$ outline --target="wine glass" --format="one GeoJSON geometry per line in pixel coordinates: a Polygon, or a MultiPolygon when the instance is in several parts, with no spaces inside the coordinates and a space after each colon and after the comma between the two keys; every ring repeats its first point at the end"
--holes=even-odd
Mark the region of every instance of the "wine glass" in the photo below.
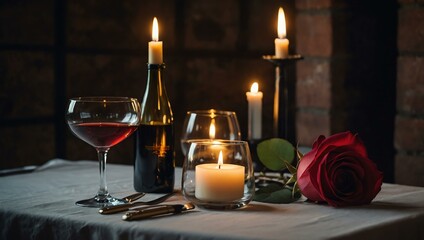
{"type": "Polygon", "coordinates": [[[186,156],[189,145],[188,141],[193,140],[241,140],[241,136],[240,129],[236,114],[235,112],[210,109],[211,110],[206,110],[188,111],[185,118],[182,132],[181,141],[181,145],[182,151],[184,156],[186,156]]]}
{"type": "Polygon", "coordinates": [[[120,97],[79,97],[70,99],[67,106],[66,120],[71,130],[77,137],[96,148],[98,154],[100,175],[100,186],[96,195],[92,198],[83,200],[76,202],[76,205],[88,207],[101,207],[121,204],[126,202],[124,200],[115,198],[110,195],[107,188],[105,171],[107,154],[110,148],[124,140],[137,129],[140,119],[140,105],[136,98],[120,97]]]}

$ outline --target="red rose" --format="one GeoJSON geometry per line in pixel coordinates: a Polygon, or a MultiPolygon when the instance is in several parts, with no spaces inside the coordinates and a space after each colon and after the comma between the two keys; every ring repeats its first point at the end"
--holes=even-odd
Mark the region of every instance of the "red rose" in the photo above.
{"type": "Polygon", "coordinates": [[[368,158],[365,147],[363,143],[356,134],[354,135],[350,132],[343,132],[326,138],[323,136],[318,137],[314,143],[311,151],[303,156],[299,164],[297,172],[298,185],[303,195],[312,201],[325,202],[332,206],[336,207],[366,204],[370,203],[381,189],[383,175],[377,168],[375,164],[368,158]]]}

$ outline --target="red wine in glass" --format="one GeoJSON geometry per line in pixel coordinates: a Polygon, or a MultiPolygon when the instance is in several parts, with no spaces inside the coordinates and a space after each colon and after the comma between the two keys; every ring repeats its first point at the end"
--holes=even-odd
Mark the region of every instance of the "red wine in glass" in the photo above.
{"type": "Polygon", "coordinates": [[[95,147],[105,147],[109,148],[119,143],[128,137],[132,133],[137,129],[137,126],[120,123],[100,122],[91,122],[87,123],[70,124],[69,126],[74,134],[84,141],[91,145],[95,147]]]}
{"type": "Polygon", "coordinates": [[[101,207],[121,204],[126,202],[125,200],[112,197],[109,193],[107,188],[105,171],[107,155],[110,148],[124,140],[132,133],[136,130],[141,118],[140,110],[140,106],[137,99],[125,97],[81,97],[70,99],[67,106],[66,119],[71,131],[79,138],[92,146],[97,150],[99,163],[100,177],[99,189],[96,195],[92,198],[81,200],[76,202],[77,206],[94,207],[101,207]]]}

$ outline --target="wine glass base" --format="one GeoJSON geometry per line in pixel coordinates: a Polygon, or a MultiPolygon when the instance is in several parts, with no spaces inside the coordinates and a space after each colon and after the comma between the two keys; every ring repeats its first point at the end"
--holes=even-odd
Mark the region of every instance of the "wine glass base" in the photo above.
{"type": "Polygon", "coordinates": [[[101,199],[96,196],[96,197],[91,198],[78,201],[75,203],[77,206],[88,207],[93,207],[98,208],[110,206],[113,206],[127,203],[127,201],[109,196],[105,198],[101,199]]]}

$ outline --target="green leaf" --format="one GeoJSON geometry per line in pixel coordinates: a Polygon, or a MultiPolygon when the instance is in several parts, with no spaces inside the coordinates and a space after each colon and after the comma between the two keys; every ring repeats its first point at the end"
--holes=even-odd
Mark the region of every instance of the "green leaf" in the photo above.
{"type": "Polygon", "coordinates": [[[257,153],[260,160],[264,166],[271,170],[276,171],[282,170],[286,168],[285,161],[290,164],[293,162],[295,153],[294,148],[292,144],[286,140],[277,138],[271,138],[273,139],[266,140],[258,144],[257,149],[257,153]]]}
{"type": "Polygon", "coordinates": [[[270,192],[263,191],[257,191],[260,193],[255,193],[253,200],[256,201],[270,203],[290,203],[295,201],[300,198],[300,193],[299,196],[295,195],[295,197],[292,197],[292,190],[287,188],[282,188],[282,189],[270,192]]]}
{"type": "Polygon", "coordinates": [[[259,189],[255,192],[258,193],[271,193],[278,190],[282,189],[284,186],[285,185],[280,182],[279,182],[267,180],[265,184],[261,184],[261,185],[256,184],[258,188],[259,189]]]}

